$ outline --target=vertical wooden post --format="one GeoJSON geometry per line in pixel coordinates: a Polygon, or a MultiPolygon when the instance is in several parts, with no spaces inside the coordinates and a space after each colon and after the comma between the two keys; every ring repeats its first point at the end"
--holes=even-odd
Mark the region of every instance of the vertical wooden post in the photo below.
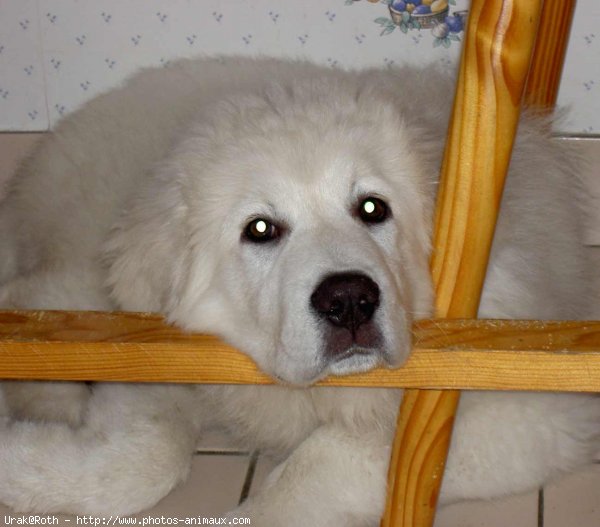
{"type": "Polygon", "coordinates": [[[544,0],[537,37],[524,97],[524,106],[533,107],[543,110],[550,110],[555,106],[570,33],[570,29],[575,9],[576,0],[544,0]]]}
{"type": "MultiPolygon", "coordinates": [[[[431,265],[436,293],[436,316],[452,318],[475,318],[487,265],[505,177],[509,163],[541,8],[541,0],[473,0],[471,4],[457,87],[440,182],[434,229],[434,250],[431,265]]],[[[388,498],[381,527],[432,527],[459,395],[458,391],[406,390],[399,414],[388,478],[388,498]]]]}

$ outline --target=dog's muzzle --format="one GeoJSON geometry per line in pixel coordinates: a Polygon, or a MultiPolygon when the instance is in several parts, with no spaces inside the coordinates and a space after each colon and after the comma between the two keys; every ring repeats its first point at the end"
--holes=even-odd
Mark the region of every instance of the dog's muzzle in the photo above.
{"type": "MultiPolygon", "coordinates": [[[[316,313],[319,319],[325,322],[325,343],[324,352],[327,359],[333,362],[344,361],[356,355],[372,355],[381,344],[381,335],[373,319],[380,302],[380,290],[377,284],[365,274],[356,272],[349,272],[329,275],[317,286],[310,299],[311,306],[316,313]]],[[[356,356],[352,363],[356,362],[356,356]]]]}

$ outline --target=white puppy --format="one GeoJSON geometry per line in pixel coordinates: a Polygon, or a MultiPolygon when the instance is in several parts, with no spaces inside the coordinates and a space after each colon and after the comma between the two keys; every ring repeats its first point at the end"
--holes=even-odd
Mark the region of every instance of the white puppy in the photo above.
{"type": "MultiPolygon", "coordinates": [[[[6,308],[36,308],[159,311],[183,329],[217,334],[252,357],[264,371],[280,380],[282,386],[191,386],[45,383],[3,383],[7,417],[0,424],[0,500],[19,511],[129,514],[151,506],[187,476],[196,439],[211,426],[226,426],[242,444],[278,455],[282,461],[260,492],[233,513],[251,516],[255,526],[377,525],[384,504],[386,471],[400,391],[309,388],[321,377],[401,364],[408,354],[410,321],[431,314],[432,290],[428,268],[433,202],[453,88],[452,81],[437,71],[406,68],[349,73],[303,63],[235,58],[179,62],[166,69],[144,71],[119,89],[99,97],[61,123],[19,170],[0,209],[0,305],[6,308]]],[[[547,137],[544,126],[524,118],[513,159],[480,313],[484,317],[561,319],[592,317],[591,268],[582,255],[573,154],[547,137]]],[[[441,497],[443,503],[468,498],[489,498],[536,488],[554,475],[590,461],[599,444],[600,400],[587,395],[464,393],[441,497]]]]}

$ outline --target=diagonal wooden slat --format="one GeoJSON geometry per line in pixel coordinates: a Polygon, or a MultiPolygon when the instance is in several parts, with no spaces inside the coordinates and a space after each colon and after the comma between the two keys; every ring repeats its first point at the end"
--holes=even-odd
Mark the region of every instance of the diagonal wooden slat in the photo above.
{"type": "MultiPolygon", "coordinates": [[[[503,188],[518,122],[521,101],[533,48],[542,0],[472,0],[470,7],[453,111],[450,123],[438,194],[434,233],[434,251],[431,266],[436,295],[436,317],[476,318],[503,188]]],[[[388,477],[388,492],[382,527],[432,527],[455,415],[459,399],[458,391],[425,391],[407,390],[404,395],[398,418],[388,477]]]]}
{"type": "Polygon", "coordinates": [[[576,4],[576,0],[544,0],[539,28],[524,97],[524,105],[541,110],[551,110],[555,106],[558,94],[561,74],[563,69],[570,32],[576,4]]]}

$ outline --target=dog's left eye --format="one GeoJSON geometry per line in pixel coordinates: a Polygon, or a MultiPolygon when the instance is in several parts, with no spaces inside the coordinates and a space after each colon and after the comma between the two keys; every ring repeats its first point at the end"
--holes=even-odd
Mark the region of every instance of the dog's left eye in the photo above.
{"type": "Polygon", "coordinates": [[[262,243],[271,241],[276,239],[281,235],[281,230],[278,226],[266,219],[261,218],[257,218],[248,223],[244,231],[244,237],[248,240],[255,243],[262,243]]]}
{"type": "Polygon", "coordinates": [[[390,213],[389,208],[385,202],[382,199],[374,197],[367,197],[360,202],[357,212],[361,220],[366,223],[380,223],[384,221],[388,218],[390,213]]]}

